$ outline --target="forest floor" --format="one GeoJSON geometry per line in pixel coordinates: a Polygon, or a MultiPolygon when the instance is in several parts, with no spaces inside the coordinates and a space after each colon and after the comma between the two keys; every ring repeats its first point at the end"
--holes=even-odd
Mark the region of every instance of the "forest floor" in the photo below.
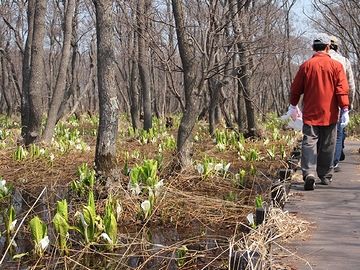
{"type": "MultiPolygon", "coordinates": [[[[156,123],[152,134],[134,134],[126,127],[120,128],[118,147],[118,163],[123,173],[119,183],[114,183],[108,191],[119,204],[121,211],[116,214],[118,231],[116,242],[109,251],[98,236],[106,229],[102,226],[91,243],[86,243],[80,232],[78,215],[85,205],[89,205],[88,189],[74,189],[74,182],[82,185],[79,170],[85,163],[90,169],[93,165],[96,137],[96,121],[85,119],[61,124],[56,133],[51,147],[39,146],[43,151],[27,149],[27,154],[18,159],[19,147],[16,142],[20,131],[16,124],[6,122],[3,126],[0,144],[0,177],[13,185],[10,201],[0,201],[4,218],[0,218],[0,229],[2,233],[0,244],[0,254],[7,269],[21,269],[29,265],[34,269],[225,269],[241,269],[235,267],[236,259],[233,255],[246,250],[252,250],[275,269],[297,269],[284,264],[282,253],[286,248],[282,245],[294,238],[302,239],[306,236],[309,222],[272,206],[271,188],[279,176],[279,171],[289,168],[288,160],[298,144],[299,134],[288,130],[281,130],[281,123],[272,122],[264,125],[263,137],[255,140],[244,138],[229,130],[220,128],[215,140],[209,136],[205,125],[198,124],[194,132],[193,156],[194,166],[177,173],[170,173],[169,169],[174,152],[177,125],[168,128],[160,121],[156,123]],[[129,169],[134,170],[143,164],[144,160],[156,160],[158,165],[155,178],[164,182],[161,193],[157,194],[150,214],[145,214],[143,204],[156,189],[141,185],[141,192],[137,194],[130,192],[130,182],[129,169]],[[57,237],[52,224],[57,201],[67,199],[70,229],[67,242],[68,252],[64,254],[57,249],[57,237]],[[34,244],[29,226],[29,219],[38,215],[47,226],[51,245],[41,257],[35,255],[33,249],[34,244]],[[19,225],[17,235],[12,232],[18,246],[5,254],[6,243],[5,238],[6,210],[10,203],[14,206],[18,223],[24,221],[23,226],[19,225]],[[268,209],[267,221],[262,225],[249,224],[248,215],[255,212],[255,204],[258,198],[268,209]],[[275,252],[269,253],[269,244],[275,252]]],[[[95,190],[95,210],[99,220],[105,221],[105,210],[108,199],[95,190]]]]}

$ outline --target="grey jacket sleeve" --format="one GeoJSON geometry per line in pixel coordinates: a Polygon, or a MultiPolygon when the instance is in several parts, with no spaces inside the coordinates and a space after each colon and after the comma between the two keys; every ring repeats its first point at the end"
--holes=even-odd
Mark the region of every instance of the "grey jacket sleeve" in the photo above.
{"type": "Polygon", "coordinates": [[[349,94],[350,108],[354,107],[353,106],[354,99],[356,90],[355,86],[355,82],[353,73],[351,65],[351,63],[348,58],[347,60],[346,58],[345,62],[345,66],[346,72],[349,88],[349,94]]]}

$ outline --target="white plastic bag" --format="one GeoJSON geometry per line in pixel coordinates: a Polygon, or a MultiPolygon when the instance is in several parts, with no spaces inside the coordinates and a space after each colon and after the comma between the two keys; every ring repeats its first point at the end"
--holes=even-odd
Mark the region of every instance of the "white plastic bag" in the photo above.
{"type": "Polygon", "coordinates": [[[302,118],[296,118],[295,122],[294,119],[293,121],[289,114],[285,114],[280,117],[282,121],[287,120],[288,120],[287,127],[290,128],[291,128],[297,131],[302,131],[303,123],[303,122],[302,118]]]}

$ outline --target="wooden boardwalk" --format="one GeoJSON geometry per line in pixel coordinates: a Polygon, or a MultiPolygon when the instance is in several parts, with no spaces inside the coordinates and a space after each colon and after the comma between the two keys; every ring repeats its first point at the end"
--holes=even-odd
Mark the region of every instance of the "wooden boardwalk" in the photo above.
{"type": "Polygon", "coordinates": [[[293,212],[310,222],[315,226],[310,230],[310,236],[305,241],[296,241],[290,244],[290,249],[296,252],[296,255],[302,258],[290,263],[293,269],[304,270],[308,270],[312,269],[317,270],[351,270],[360,269],[360,155],[359,153],[360,141],[346,141],[345,153],[346,157],[341,163],[341,172],[334,173],[333,180],[330,186],[316,185],[315,191],[303,191],[303,183],[294,184],[291,190],[294,194],[286,205],[285,209],[293,212]]]}

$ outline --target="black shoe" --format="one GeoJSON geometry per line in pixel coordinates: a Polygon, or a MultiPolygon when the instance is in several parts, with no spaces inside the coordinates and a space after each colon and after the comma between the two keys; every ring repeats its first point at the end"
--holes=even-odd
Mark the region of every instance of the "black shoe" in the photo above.
{"type": "Polygon", "coordinates": [[[334,168],[334,172],[340,172],[341,170],[341,168],[338,163],[334,166],[333,170],[334,168]]]}
{"type": "Polygon", "coordinates": [[[321,180],[320,184],[325,185],[329,185],[331,183],[332,179],[327,178],[323,177],[320,177],[320,182],[321,180]]]}
{"type": "Polygon", "coordinates": [[[341,161],[345,160],[345,155],[343,151],[341,151],[341,155],[339,160],[341,161]]]}
{"type": "Polygon", "coordinates": [[[313,175],[309,175],[307,176],[306,176],[305,180],[304,189],[305,191],[314,190],[315,186],[315,177],[313,175]]]}

